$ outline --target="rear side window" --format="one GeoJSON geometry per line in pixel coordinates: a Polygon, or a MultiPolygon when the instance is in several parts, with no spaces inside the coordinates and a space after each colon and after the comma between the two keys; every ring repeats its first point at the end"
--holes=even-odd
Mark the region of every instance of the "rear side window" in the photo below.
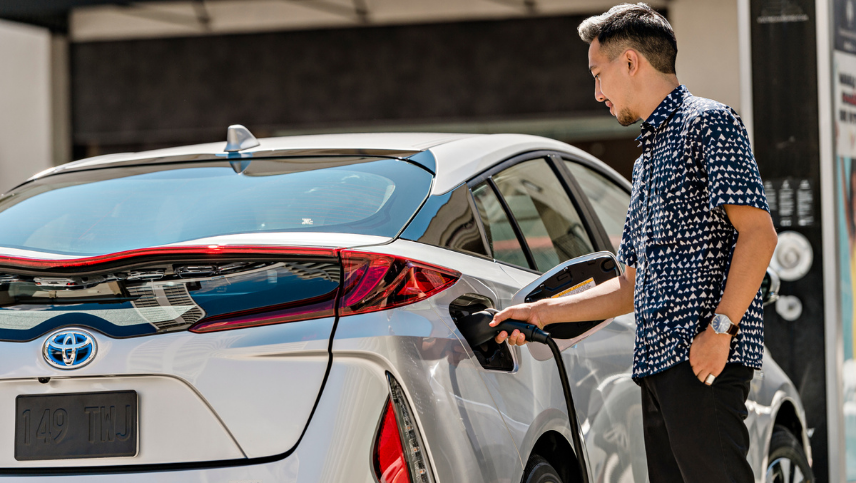
{"type": "Polygon", "coordinates": [[[509,219],[494,191],[488,183],[484,182],[474,188],[473,192],[479,214],[482,220],[488,240],[494,259],[518,266],[529,267],[526,257],[509,219]]]}
{"type": "Polygon", "coordinates": [[[616,253],[620,244],[626,217],[630,201],[630,194],[614,182],[596,171],[578,163],[566,160],[565,163],[588,198],[603,226],[616,253]]]}
{"type": "Polygon", "coordinates": [[[0,246],[71,255],[95,255],[174,243],[221,235],[266,232],[331,232],[392,237],[398,234],[426,198],[431,187],[432,175],[418,166],[399,160],[337,157],[266,160],[252,160],[245,169],[235,168],[227,161],[137,166],[61,174],[27,184],[0,199],[0,246]]]}
{"type": "Polygon", "coordinates": [[[486,248],[476,221],[469,190],[467,185],[463,185],[443,195],[431,196],[401,236],[402,238],[445,248],[465,253],[487,257],[486,248]]]}
{"type": "Polygon", "coordinates": [[[577,212],[564,188],[545,159],[536,159],[520,163],[493,176],[494,181],[521,230],[539,271],[548,271],[563,261],[592,252],[593,247],[582,219],[577,212]]]}

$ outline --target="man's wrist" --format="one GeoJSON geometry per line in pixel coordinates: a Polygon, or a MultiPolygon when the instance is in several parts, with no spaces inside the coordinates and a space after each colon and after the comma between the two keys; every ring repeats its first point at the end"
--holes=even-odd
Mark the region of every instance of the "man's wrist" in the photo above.
{"type": "Polygon", "coordinates": [[[548,325],[551,314],[553,308],[551,303],[554,299],[547,298],[532,303],[531,308],[532,312],[537,313],[539,321],[544,325],[548,325]]]}
{"type": "Polygon", "coordinates": [[[738,313],[738,311],[733,309],[728,305],[722,304],[715,309],[714,313],[715,315],[720,314],[727,316],[733,324],[739,327],[739,325],[745,313],[738,313]]]}

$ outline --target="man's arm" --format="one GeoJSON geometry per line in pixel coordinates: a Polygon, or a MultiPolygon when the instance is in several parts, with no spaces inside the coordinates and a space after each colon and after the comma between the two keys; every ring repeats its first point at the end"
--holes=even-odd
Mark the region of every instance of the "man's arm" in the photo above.
{"type": "MultiPolygon", "coordinates": [[[[770,215],[764,210],[750,206],[734,205],[723,205],[730,221],[739,234],[726,280],[726,285],[723,296],[715,312],[726,315],[737,325],[751,304],[759,289],[776,246],[777,236],[770,215]]],[[[697,377],[703,382],[710,373],[717,377],[724,368],[728,358],[732,336],[725,334],[716,334],[710,326],[695,338],[690,349],[690,362],[697,377]]]]}
{"type": "MultiPolygon", "coordinates": [[[[496,314],[491,325],[493,326],[506,319],[525,321],[541,328],[554,323],[575,322],[605,319],[628,313],[633,311],[634,286],[635,282],[635,269],[628,266],[622,275],[579,294],[512,306],[496,314]]],[[[523,334],[516,330],[509,336],[504,330],[495,339],[499,344],[507,338],[509,345],[522,345],[526,342],[523,334]]]]}

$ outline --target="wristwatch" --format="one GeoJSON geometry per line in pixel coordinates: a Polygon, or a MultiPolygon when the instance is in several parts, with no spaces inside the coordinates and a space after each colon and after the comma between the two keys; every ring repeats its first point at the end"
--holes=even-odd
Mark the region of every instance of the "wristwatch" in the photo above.
{"type": "Polygon", "coordinates": [[[715,315],[710,324],[716,334],[727,334],[734,336],[738,333],[739,327],[733,323],[727,315],[721,314],[715,314],[715,315]]]}

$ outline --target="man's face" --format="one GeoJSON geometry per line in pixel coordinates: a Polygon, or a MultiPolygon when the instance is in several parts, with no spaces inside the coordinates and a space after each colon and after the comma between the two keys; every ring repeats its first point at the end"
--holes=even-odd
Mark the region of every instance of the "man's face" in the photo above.
{"type": "Polygon", "coordinates": [[[596,38],[591,44],[588,53],[590,70],[595,80],[595,97],[597,101],[604,102],[609,109],[611,114],[616,117],[619,123],[624,126],[628,126],[634,123],[639,119],[639,115],[633,112],[629,104],[630,99],[629,93],[629,77],[621,69],[622,63],[620,54],[611,60],[601,47],[599,42],[596,38]]]}

